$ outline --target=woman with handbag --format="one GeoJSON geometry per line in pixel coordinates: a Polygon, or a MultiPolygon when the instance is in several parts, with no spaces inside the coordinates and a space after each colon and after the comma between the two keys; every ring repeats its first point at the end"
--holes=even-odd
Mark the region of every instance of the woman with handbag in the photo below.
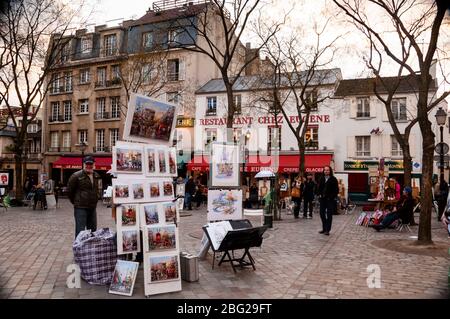
{"type": "Polygon", "coordinates": [[[291,195],[292,200],[294,203],[295,204],[294,209],[294,218],[298,219],[299,218],[299,214],[301,202],[301,181],[300,177],[296,177],[298,178],[294,180],[292,184],[291,195]]]}

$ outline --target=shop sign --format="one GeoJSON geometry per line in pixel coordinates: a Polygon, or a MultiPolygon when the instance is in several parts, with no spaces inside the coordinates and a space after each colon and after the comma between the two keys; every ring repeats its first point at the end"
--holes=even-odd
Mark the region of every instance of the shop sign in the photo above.
{"type": "MultiPolygon", "coordinates": [[[[238,117],[233,120],[233,125],[251,125],[255,123],[266,125],[271,125],[282,124],[286,121],[283,115],[277,117],[271,116],[266,116],[255,118],[247,116],[248,117],[238,117]]],[[[200,119],[199,122],[200,126],[209,126],[213,125],[218,126],[224,126],[228,123],[226,118],[207,118],[205,119],[200,119]]],[[[310,115],[309,120],[309,124],[320,123],[330,123],[331,119],[330,115],[310,115]]],[[[288,119],[291,124],[297,124],[304,121],[305,120],[305,116],[302,117],[301,121],[299,116],[289,116],[288,119]]]]}
{"type": "Polygon", "coordinates": [[[179,128],[187,128],[194,127],[194,124],[195,122],[193,118],[178,118],[177,120],[176,127],[179,128]]]}
{"type": "MultiPolygon", "coordinates": [[[[379,163],[376,161],[345,161],[344,164],[344,170],[363,171],[368,171],[370,166],[378,165],[379,163]]],[[[404,170],[403,161],[384,161],[384,166],[390,170],[388,171],[402,171],[404,170]]]]}

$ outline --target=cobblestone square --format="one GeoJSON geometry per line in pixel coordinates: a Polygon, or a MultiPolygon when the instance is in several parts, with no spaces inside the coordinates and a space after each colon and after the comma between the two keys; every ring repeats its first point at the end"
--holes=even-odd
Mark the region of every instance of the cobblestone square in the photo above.
{"type": "MultiPolygon", "coordinates": [[[[321,224],[317,215],[312,220],[300,219],[296,220],[290,215],[283,215],[283,220],[274,223],[274,228],[266,233],[262,248],[250,250],[256,261],[256,271],[249,269],[239,270],[235,275],[229,265],[223,265],[212,270],[212,253],[199,263],[200,281],[195,283],[183,282],[183,292],[165,294],[151,297],[173,299],[218,298],[248,299],[257,298],[448,298],[448,284],[449,258],[402,253],[376,247],[372,242],[381,239],[393,240],[408,239],[416,235],[417,227],[412,227],[412,233],[391,230],[379,233],[372,229],[354,225],[359,212],[355,212],[351,215],[339,215],[334,218],[332,232],[329,237],[317,234],[321,224]],[[369,265],[379,265],[381,272],[381,288],[369,288],[367,282],[369,265]]],[[[73,210],[68,200],[62,200],[58,209],[43,211],[24,208],[11,208],[0,213],[0,298],[20,298],[31,299],[54,298],[88,298],[131,298],[109,294],[107,286],[92,286],[82,281],[81,289],[70,289],[66,287],[67,267],[73,263],[72,243],[74,232],[73,210]]],[[[181,250],[197,254],[202,233],[201,226],[206,223],[206,208],[192,211],[190,216],[182,217],[180,223],[180,238],[181,250]]],[[[98,210],[98,226],[115,228],[110,209],[99,203],[98,210]]],[[[433,237],[436,242],[448,242],[447,235],[441,224],[433,221],[433,237]]],[[[142,264],[138,273],[132,298],[144,298],[142,264]]],[[[255,219],[253,224],[258,225],[259,220],[255,219]]]]}

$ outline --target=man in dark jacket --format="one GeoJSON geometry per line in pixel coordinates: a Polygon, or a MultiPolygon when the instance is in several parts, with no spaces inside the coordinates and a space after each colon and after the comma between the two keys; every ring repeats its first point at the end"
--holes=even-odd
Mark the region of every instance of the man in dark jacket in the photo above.
{"type": "Polygon", "coordinates": [[[313,180],[313,177],[311,173],[308,173],[306,182],[304,182],[302,188],[303,186],[302,192],[304,203],[303,217],[306,218],[312,218],[313,209],[314,193],[315,195],[316,184],[313,180]],[[309,209],[309,215],[307,215],[308,211],[309,209]]]}
{"type": "Polygon", "coordinates": [[[194,181],[193,176],[190,176],[188,182],[186,183],[185,196],[185,200],[186,200],[185,204],[188,209],[188,210],[192,210],[192,201],[194,196],[196,192],[196,186],[194,181]]]}
{"type": "Polygon", "coordinates": [[[334,212],[336,208],[336,202],[337,196],[339,192],[338,181],[333,175],[332,170],[330,166],[324,166],[324,174],[321,178],[319,182],[318,189],[318,193],[320,204],[320,215],[322,222],[322,230],[318,232],[321,234],[329,235],[332,225],[332,217],[334,212]]]}
{"type": "Polygon", "coordinates": [[[84,167],[85,168],[73,174],[68,181],[68,195],[71,202],[74,206],[74,214],[76,227],[75,232],[75,238],[82,230],[89,229],[96,232],[97,226],[96,208],[99,197],[98,196],[98,187],[100,176],[94,172],[94,160],[92,156],[88,156],[83,159],[84,167]]]}

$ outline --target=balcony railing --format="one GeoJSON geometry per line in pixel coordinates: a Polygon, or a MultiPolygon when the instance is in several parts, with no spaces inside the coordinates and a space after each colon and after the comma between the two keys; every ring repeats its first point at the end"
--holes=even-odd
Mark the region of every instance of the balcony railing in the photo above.
{"type": "Polygon", "coordinates": [[[122,83],[121,79],[120,78],[116,78],[116,79],[105,81],[100,81],[95,83],[95,88],[107,88],[120,86],[122,83]]]}
{"type": "Polygon", "coordinates": [[[319,149],[319,145],[318,141],[308,141],[310,142],[305,142],[305,149],[308,150],[317,150],[319,149]]]}
{"type": "Polygon", "coordinates": [[[213,116],[217,115],[217,111],[215,110],[207,110],[206,112],[206,116],[213,116]]]}
{"type": "Polygon", "coordinates": [[[48,150],[48,152],[55,153],[68,153],[72,151],[72,148],[70,147],[49,147],[48,150]]]}
{"type": "Polygon", "coordinates": [[[60,149],[59,147],[49,147],[48,150],[48,152],[53,153],[57,153],[61,150],[60,149]]]}
{"type": "Polygon", "coordinates": [[[93,147],[93,152],[96,153],[107,153],[111,152],[111,148],[107,146],[95,146],[97,147],[93,147]]]}
{"type": "Polygon", "coordinates": [[[101,120],[110,119],[110,115],[109,112],[101,112],[99,113],[95,113],[94,116],[94,120],[101,120]]]}
{"type": "Polygon", "coordinates": [[[49,119],[49,123],[60,122],[64,122],[64,116],[60,115],[61,116],[50,116],[49,119]]]}
{"type": "Polygon", "coordinates": [[[51,87],[50,90],[49,89],[51,95],[56,94],[69,93],[73,93],[73,86],[69,88],[67,88],[64,86],[61,86],[57,87],[51,87]]]}
{"type": "Polygon", "coordinates": [[[168,81],[179,81],[180,77],[179,76],[179,72],[168,72],[167,77],[168,75],[168,81]]]}

